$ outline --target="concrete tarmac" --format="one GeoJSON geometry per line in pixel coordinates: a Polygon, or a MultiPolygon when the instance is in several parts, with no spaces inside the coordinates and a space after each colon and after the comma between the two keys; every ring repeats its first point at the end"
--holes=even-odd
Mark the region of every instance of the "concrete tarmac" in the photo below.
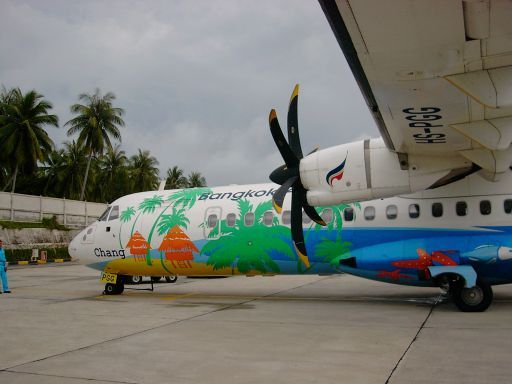
{"type": "Polygon", "coordinates": [[[0,295],[0,383],[58,383],[346,383],[505,383],[511,381],[512,339],[512,286],[495,287],[495,302],[486,313],[460,313],[451,302],[440,300],[439,290],[397,286],[364,280],[350,276],[292,276],[213,279],[179,279],[177,284],[156,284],[155,292],[128,290],[122,296],[103,296],[98,272],[79,265],[64,265],[12,269],[8,273],[13,293],[0,295]]]}

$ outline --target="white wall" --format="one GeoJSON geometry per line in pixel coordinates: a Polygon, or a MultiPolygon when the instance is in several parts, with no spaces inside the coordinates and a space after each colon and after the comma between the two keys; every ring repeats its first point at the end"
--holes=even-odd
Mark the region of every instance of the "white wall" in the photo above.
{"type": "Polygon", "coordinates": [[[79,201],[20,194],[13,194],[6,192],[0,192],[0,220],[20,221],[29,222],[41,222],[43,218],[50,218],[55,215],[59,223],[72,227],[84,227],[98,218],[106,208],[106,204],[79,201]]]}

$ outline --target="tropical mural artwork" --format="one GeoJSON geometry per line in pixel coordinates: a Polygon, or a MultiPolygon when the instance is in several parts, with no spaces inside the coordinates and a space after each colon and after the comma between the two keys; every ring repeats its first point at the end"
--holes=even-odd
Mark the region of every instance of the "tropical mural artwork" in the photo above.
{"type": "Polygon", "coordinates": [[[287,255],[291,260],[294,256],[289,240],[290,231],[287,227],[280,225],[275,215],[270,225],[266,225],[263,221],[263,216],[265,212],[274,210],[271,200],[261,203],[254,209],[251,203],[247,199],[237,200],[238,210],[238,215],[233,225],[228,225],[227,220],[222,220],[219,225],[214,228],[209,237],[221,236],[217,239],[209,240],[203,247],[200,253],[208,256],[207,265],[212,265],[214,270],[227,267],[236,268],[238,272],[246,274],[255,272],[264,273],[280,273],[280,268],[271,255],[276,254],[287,255]],[[252,212],[254,222],[252,226],[248,226],[244,221],[252,212]]]}
{"type": "Polygon", "coordinates": [[[130,254],[134,256],[134,261],[141,262],[145,261],[147,255],[151,249],[150,245],[142,235],[137,231],[132,235],[132,236],[128,242],[126,247],[129,248],[130,254]]]}
{"type": "Polygon", "coordinates": [[[200,252],[187,235],[181,230],[179,226],[175,225],[166,235],[159,246],[158,250],[165,253],[165,258],[172,262],[173,266],[177,268],[192,268],[191,262],[193,259],[193,252],[200,252]]]}
{"type": "Polygon", "coordinates": [[[250,274],[306,273],[317,267],[335,269],[341,260],[350,257],[350,249],[351,243],[342,239],[343,217],[343,209],[359,208],[357,204],[324,207],[319,211],[328,223],[328,227],[322,227],[313,222],[304,231],[307,242],[312,248],[314,259],[304,262],[294,249],[290,234],[290,227],[281,224],[274,211],[271,198],[256,205],[244,198],[236,200],[236,215],[228,221],[226,217],[213,228],[208,228],[205,222],[200,225],[207,233],[207,239],[201,241],[201,246],[196,245],[187,232],[190,222],[187,213],[201,200],[212,193],[210,188],[194,188],[175,191],[168,196],[156,194],[141,201],[138,206],[128,206],[120,215],[119,244],[123,244],[123,226],[130,222],[131,228],[126,246],[136,263],[145,262],[148,267],[155,268],[154,272],[173,274],[178,270],[200,268],[204,271],[209,270],[213,273],[250,274]],[[146,238],[136,229],[141,215],[155,215],[146,238]],[[153,250],[150,245],[156,235],[161,239],[160,244],[153,250]],[[195,256],[202,261],[194,263],[195,256]],[[160,258],[158,265],[153,263],[160,258]]]}

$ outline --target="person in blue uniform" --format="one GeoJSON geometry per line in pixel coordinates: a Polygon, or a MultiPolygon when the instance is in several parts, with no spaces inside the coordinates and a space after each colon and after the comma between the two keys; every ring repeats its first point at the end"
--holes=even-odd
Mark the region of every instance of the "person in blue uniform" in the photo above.
{"type": "Polygon", "coordinates": [[[7,262],[4,249],[3,248],[3,243],[1,239],[0,240],[0,278],[2,282],[3,293],[10,293],[11,291],[9,290],[7,276],[7,262]]]}

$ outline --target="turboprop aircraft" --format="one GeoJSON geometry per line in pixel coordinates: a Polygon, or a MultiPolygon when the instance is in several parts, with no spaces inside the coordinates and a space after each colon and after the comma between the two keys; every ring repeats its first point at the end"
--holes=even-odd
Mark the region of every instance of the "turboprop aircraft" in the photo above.
{"type": "MultiPolygon", "coordinates": [[[[121,294],[129,276],[329,274],[345,273],[385,282],[414,286],[438,286],[450,292],[456,305],[463,311],[483,311],[491,304],[493,297],[492,285],[512,283],[512,147],[512,3],[507,1],[446,1],[396,0],[389,2],[362,0],[319,1],[383,137],[354,142],[314,151],[304,156],[299,138],[297,111],[298,87],[292,93],[287,119],[288,140],[283,136],[275,110],[270,111],[269,122],[271,133],[285,163],[269,175],[273,183],[252,185],[145,192],[123,197],[111,203],[99,220],[85,229],[70,244],[69,253],[101,271],[106,294],[121,294]]],[[[340,130],[349,123],[340,119],[340,130]]]]}

